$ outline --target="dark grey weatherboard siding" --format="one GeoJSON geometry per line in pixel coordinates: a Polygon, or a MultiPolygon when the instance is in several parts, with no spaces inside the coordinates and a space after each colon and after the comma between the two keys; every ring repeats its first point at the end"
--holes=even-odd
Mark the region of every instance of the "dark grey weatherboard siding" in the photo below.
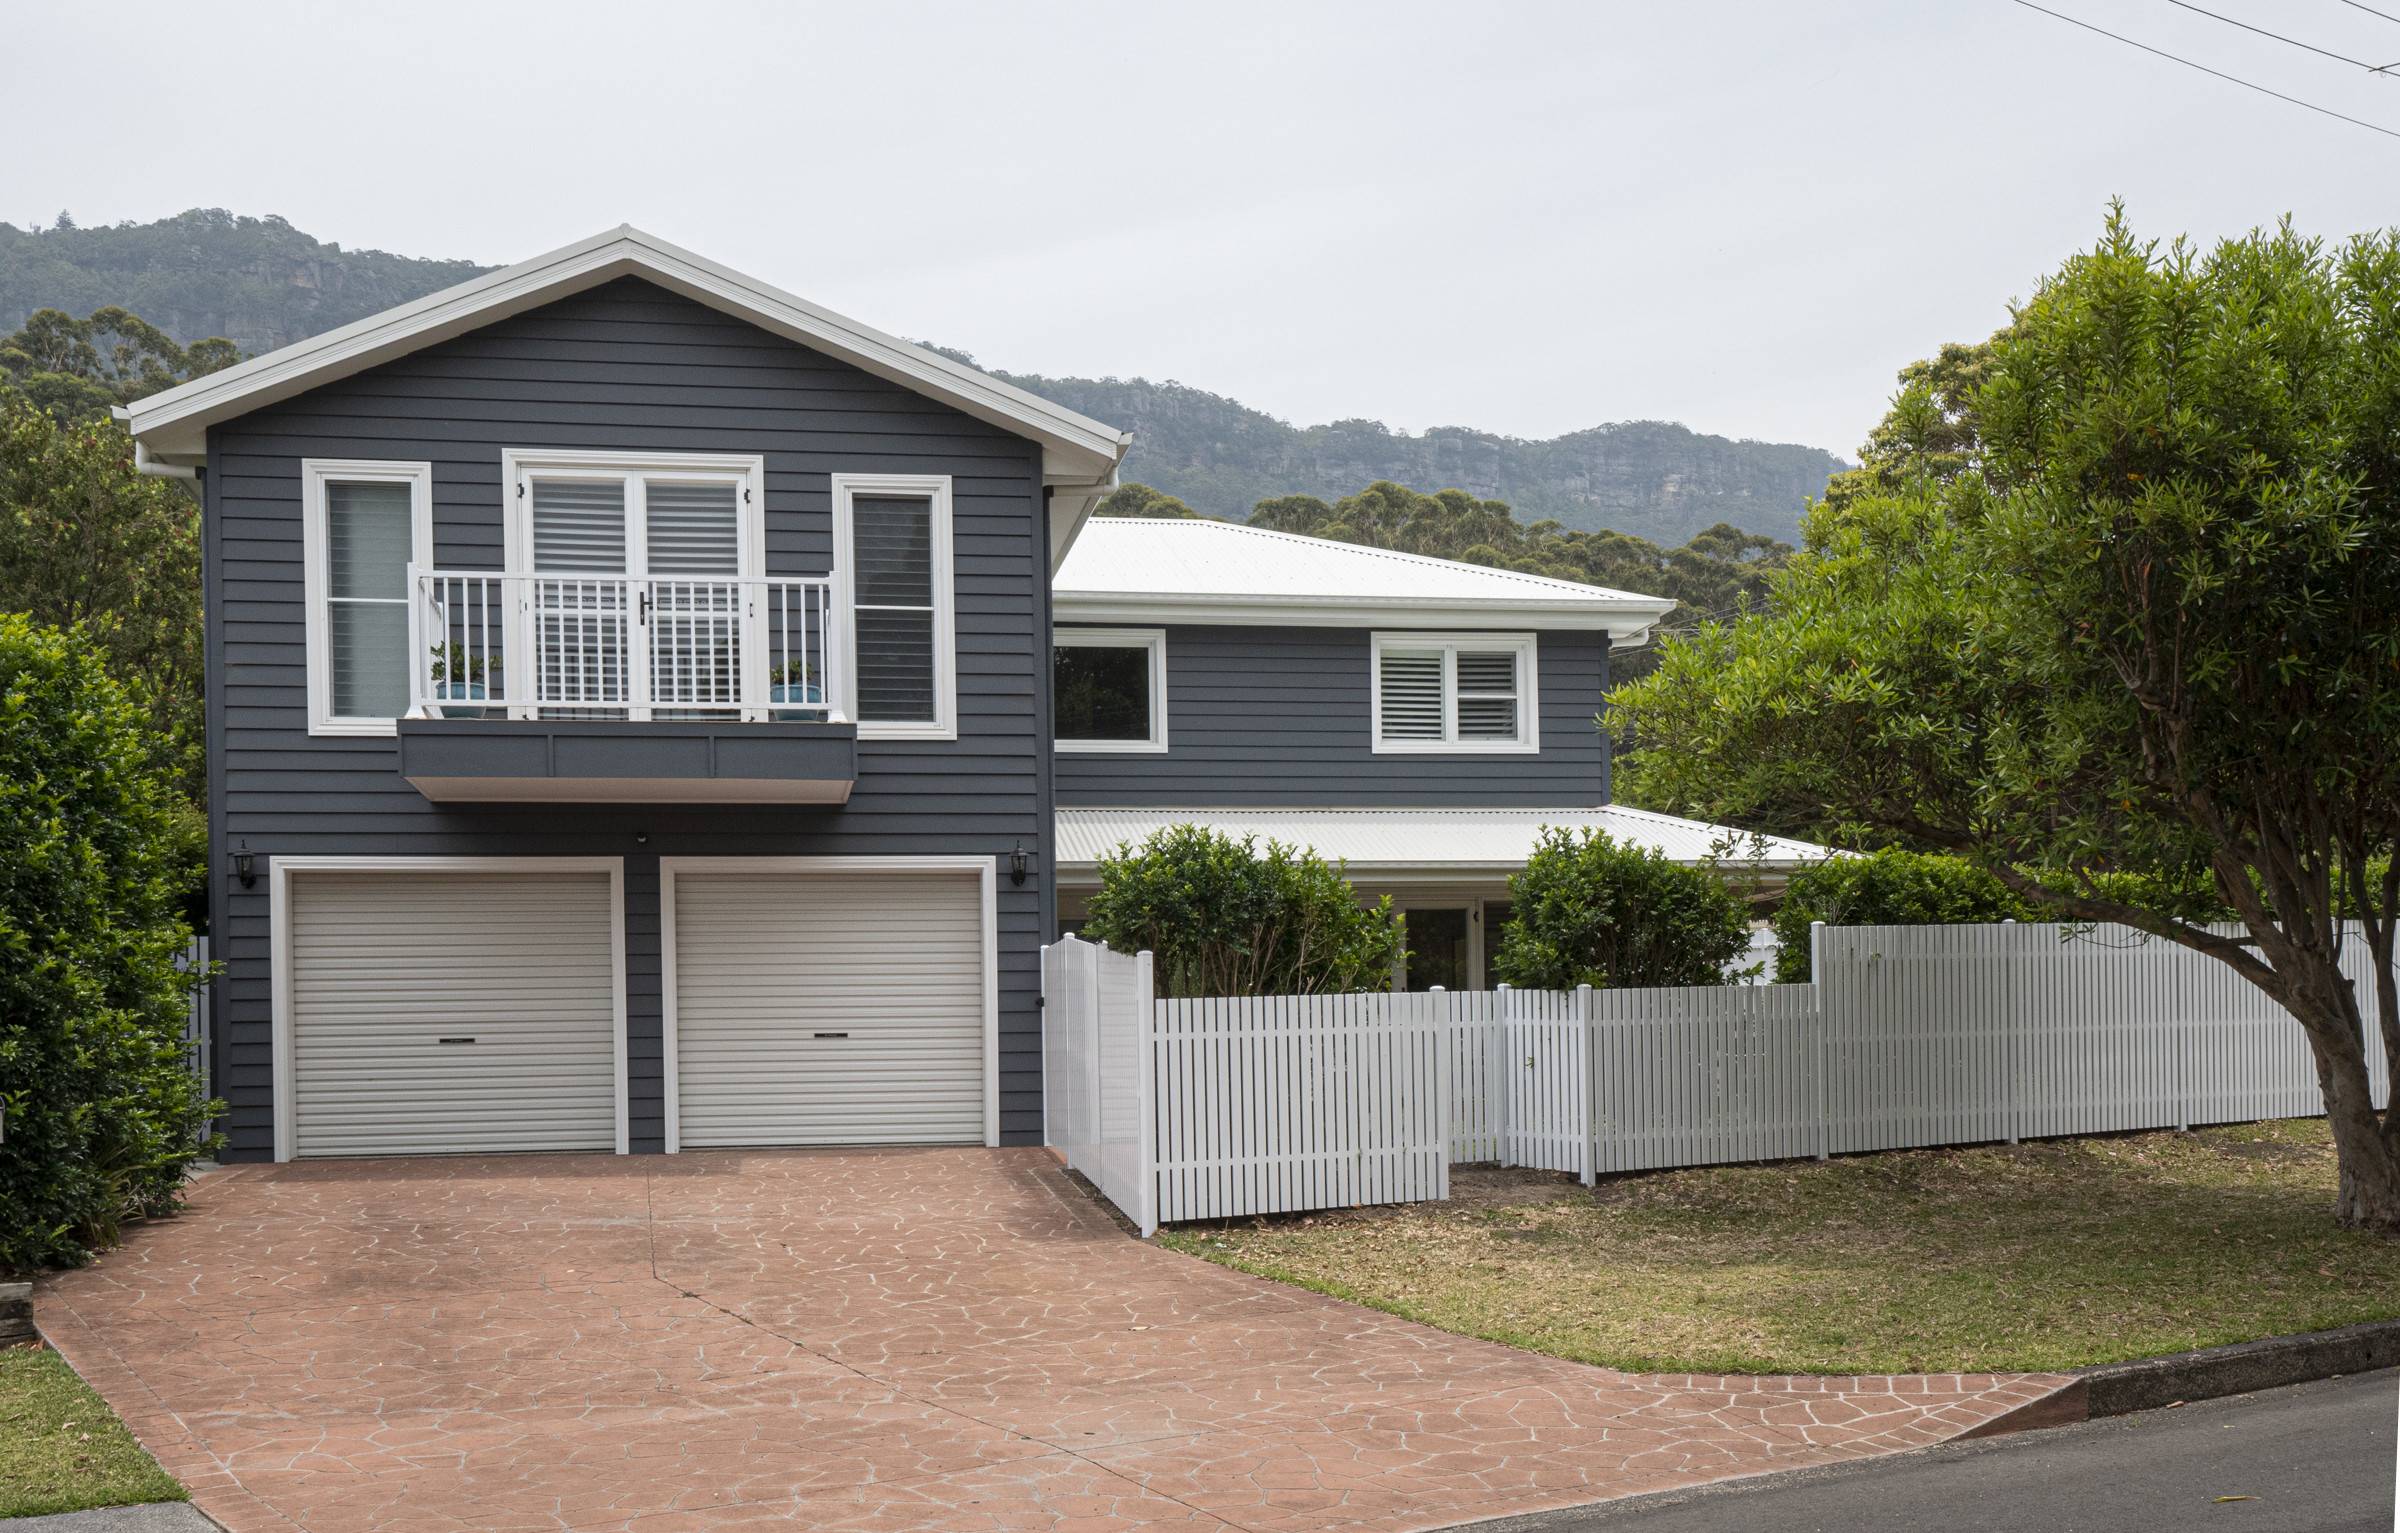
{"type": "Polygon", "coordinates": [[[1038,951],[1047,921],[1047,545],[1039,447],[957,411],[637,280],[623,279],[268,407],[212,430],[206,487],[214,922],[226,971],[219,988],[218,1091],[230,1101],[230,1157],[272,1155],[268,883],[244,891],[230,875],[229,853],[245,844],[264,864],[277,855],[622,855],[626,860],[631,1138],[636,1151],[663,1144],[658,870],[660,855],[989,855],[998,856],[1001,1129],[1010,1142],[1038,1142],[1040,1126],[1038,951]],[[953,475],[959,740],[859,743],[857,786],[846,806],[435,806],[401,780],[396,740],[310,737],[306,719],[300,461],[310,457],[431,460],[437,562],[446,567],[496,569],[502,561],[501,449],[514,447],[763,453],[767,574],[819,574],[830,564],[830,474],[836,471],[953,475]],[[1021,841],[1033,859],[1022,888],[1007,879],[1007,854],[1021,841]]]}
{"type": "Polygon", "coordinates": [[[1359,629],[1175,626],[1167,628],[1168,749],[1165,753],[1059,752],[1055,763],[1056,794],[1060,804],[1121,807],[1278,805],[1597,806],[1608,802],[1608,743],[1595,724],[1607,685],[1607,636],[1583,632],[1543,632],[1536,639],[1541,736],[1539,753],[1379,754],[1373,750],[1370,698],[1371,632],[1359,629]]]}

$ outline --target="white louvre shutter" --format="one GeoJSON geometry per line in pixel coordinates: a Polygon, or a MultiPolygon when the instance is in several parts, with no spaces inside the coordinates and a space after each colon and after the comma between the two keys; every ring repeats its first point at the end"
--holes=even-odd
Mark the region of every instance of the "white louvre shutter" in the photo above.
{"type": "Polygon", "coordinates": [[[1389,740],[1441,740],[1445,735],[1443,700],[1444,654],[1440,651],[1385,650],[1380,659],[1380,716],[1378,723],[1380,737],[1389,740]]]}
{"type": "Polygon", "coordinates": [[[1506,741],[1520,738],[1519,714],[1518,655],[1514,649],[1491,651],[1461,650],[1456,654],[1458,736],[1463,740],[1506,741]]]}
{"type": "Polygon", "coordinates": [[[625,489],[623,480],[553,480],[536,478],[531,485],[533,550],[533,570],[544,573],[560,572],[623,573],[628,570],[625,489]]]}
{"type": "Polygon", "coordinates": [[[606,872],[307,872],[291,874],[290,956],[295,1152],[303,1156],[614,1148],[616,1120],[612,885],[606,872]]]}
{"type": "Polygon", "coordinates": [[[675,880],[675,975],[678,1136],[681,1147],[882,1143],[982,1143],[984,1134],[984,956],[981,885],[973,873],[857,871],[833,873],[682,873],[675,880]]]}
{"type": "Polygon", "coordinates": [[[739,568],[739,522],[736,487],[726,483],[684,484],[652,481],[645,484],[647,572],[655,576],[698,575],[735,575],[739,568]]]}

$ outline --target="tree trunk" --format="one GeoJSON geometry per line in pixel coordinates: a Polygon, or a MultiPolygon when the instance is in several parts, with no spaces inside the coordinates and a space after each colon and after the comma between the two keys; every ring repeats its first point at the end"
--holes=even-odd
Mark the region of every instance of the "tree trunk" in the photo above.
{"type": "MultiPolygon", "coordinates": [[[[2309,1036],[2339,1165],[2336,1216],[2344,1224],[2400,1235],[2400,1122],[2400,1117],[2376,1112],[2365,1055],[2362,1022],[2348,981],[2333,967],[2330,988],[2319,975],[2300,979],[2283,999],[2309,1036]]],[[[2313,953],[2297,966],[2315,968],[2313,953]]]]}

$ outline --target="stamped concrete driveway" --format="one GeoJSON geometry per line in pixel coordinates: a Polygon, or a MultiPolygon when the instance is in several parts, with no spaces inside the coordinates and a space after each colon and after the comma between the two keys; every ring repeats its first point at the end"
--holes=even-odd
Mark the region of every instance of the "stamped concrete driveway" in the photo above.
{"type": "Polygon", "coordinates": [[[1825,1380],[1627,1376],[1468,1341],[1133,1242],[1037,1151],[891,1151],[350,1162],[235,1168],[203,1179],[187,1216],[144,1229],[99,1266],[52,1280],[37,1301],[42,1326],[212,1515],[234,1530],[597,1530],[680,1533],[743,1529],[1422,1528],[1922,1445],[1974,1428],[2055,1388],[2050,1376],[1825,1380]]]}

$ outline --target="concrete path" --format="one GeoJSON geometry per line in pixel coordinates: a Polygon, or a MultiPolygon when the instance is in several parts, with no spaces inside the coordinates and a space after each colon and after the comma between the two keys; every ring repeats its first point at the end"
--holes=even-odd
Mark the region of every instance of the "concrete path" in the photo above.
{"type": "Polygon", "coordinates": [[[218,1533],[217,1525],[185,1503],[154,1503],[24,1518],[0,1518],[0,1533],[218,1533]]]}
{"type": "Polygon", "coordinates": [[[1632,1376],[1450,1336],[1132,1242],[1037,1150],[896,1150],[335,1162],[231,1169],[203,1180],[188,1215],[145,1228],[98,1266],[52,1279],[37,1296],[37,1321],[211,1515],[236,1533],[475,1530],[707,1533],[745,1529],[1416,1529],[1917,1447],[1972,1428],[2058,1387],[2054,1376],[1821,1379],[1632,1376]]]}
{"type": "Polygon", "coordinates": [[[2367,1533],[2395,1526],[2395,1419],[2400,1401],[2400,1372],[2388,1370],[2043,1431],[1948,1445],[1898,1459],[1780,1475],[1598,1508],[1476,1525],[1477,1533],[1828,1533],[2019,1533],[2180,1533],[2197,1528],[2252,1533],[2367,1533]]]}

